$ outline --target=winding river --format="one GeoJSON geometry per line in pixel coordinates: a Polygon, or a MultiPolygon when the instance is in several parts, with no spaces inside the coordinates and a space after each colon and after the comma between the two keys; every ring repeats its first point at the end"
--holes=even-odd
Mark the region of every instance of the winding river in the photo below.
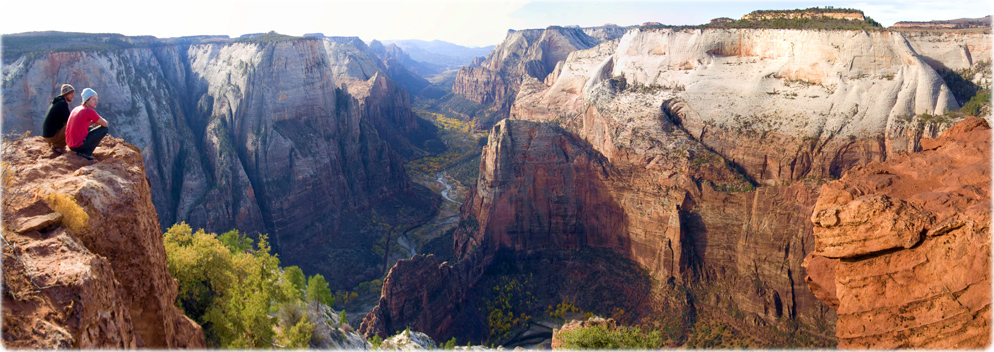
{"type": "Polygon", "coordinates": [[[438,176],[437,182],[441,183],[445,188],[446,189],[441,192],[442,197],[452,202],[458,203],[459,204],[463,204],[449,197],[448,193],[451,191],[452,187],[451,185],[447,183],[447,179],[445,177],[443,173],[439,173],[438,176]]]}

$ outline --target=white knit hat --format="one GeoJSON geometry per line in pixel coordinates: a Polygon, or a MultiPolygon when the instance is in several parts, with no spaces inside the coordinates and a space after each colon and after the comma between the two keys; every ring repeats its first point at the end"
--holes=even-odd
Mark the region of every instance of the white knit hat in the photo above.
{"type": "Polygon", "coordinates": [[[85,88],[82,93],[81,96],[83,104],[84,103],[92,96],[96,96],[97,94],[93,89],[89,88],[85,88]]]}

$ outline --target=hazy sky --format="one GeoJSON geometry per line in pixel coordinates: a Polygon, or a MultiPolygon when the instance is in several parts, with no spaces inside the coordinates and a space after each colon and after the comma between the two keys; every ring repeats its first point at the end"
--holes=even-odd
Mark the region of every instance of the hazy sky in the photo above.
{"type": "Polygon", "coordinates": [[[274,31],[292,35],[316,32],[337,36],[357,36],[364,40],[419,39],[428,40],[437,39],[467,46],[483,46],[501,43],[508,29],[544,28],[550,25],[570,25],[595,26],[610,23],[626,26],[650,21],[676,25],[705,23],[716,17],[738,18],[756,9],[787,9],[826,6],[856,8],[886,26],[902,20],[921,21],[985,16],[992,13],[992,0],[925,1],[921,0],[839,1],[835,0],[817,1],[550,1],[427,1],[423,0],[391,1],[244,0],[236,1],[194,0],[127,1],[116,0],[0,0],[0,34],[47,30],[168,37],[204,34],[238,36],[242,34],[274,31]]]}

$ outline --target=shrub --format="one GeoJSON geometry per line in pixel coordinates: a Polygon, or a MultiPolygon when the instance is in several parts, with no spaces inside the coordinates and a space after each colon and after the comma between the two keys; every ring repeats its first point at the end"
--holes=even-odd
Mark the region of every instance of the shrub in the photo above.
{"type": "Polygon", "coordinates": [[[558,348],[565,349],[656,349],[662,347],[663,341],[661,333],[655,330],[643,331],[637,327],[619,327],[610,331],[605,325],[597,325],[589,327],[580,327],[559,331],[561,344],[558,348]]]}
{"type": "Polygon", "coordinates": [[[444,345],[442,347],[443,349],[450,350],[454,349],[457,344],[456,339],[457,338],[453,337],[451,339],[444,343],[444,345]]]}
{"type": "Polygon", "coordinates": [[[88,223],[89,217],[85,210],[81,207],[67,194],[57,193],[53,192],[45,196],[45,201],[49,207],[63,215],[63,223],[72,233],[77,234],[82,232],[88,229],[88,223]]]}
{"type": "Polygon", "coordinates": [[[274,343],[285,348],[308,348],[315,328],[315,324],[311,322],[307,311],[307,307],[303,302],[298,301],[294,302],[287,302],[280,304],[279,308],[276,314],[280,327],[275,337],[274,343]]]}

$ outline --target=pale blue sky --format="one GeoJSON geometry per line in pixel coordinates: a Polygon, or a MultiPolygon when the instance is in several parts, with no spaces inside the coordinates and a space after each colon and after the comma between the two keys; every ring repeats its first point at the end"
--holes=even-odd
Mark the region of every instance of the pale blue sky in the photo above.
{"type": "Polygon", "coordinates": [[[102,0],[60,0],[18,1],[2,0],[0,4],[0,34],[50,30],[97,33],[101,32],[167,37],[204,34],[238,36],[242,34],[274,31],[292,35],[316,32],[339,36],[357,36],[367,41],[374,39],[437,39],[467,46],[482,46],[501,43],[509,29],[543,28],[552,25],[595,26],[610,23],[626,26],[650,21],[677,25],[705,23],[716,16],[737,18],[756,9],[787,9],[826,6],[857,8],[884,25],[903,20],[920,21],[984,16],[993,13],[991,0],[923,1],[884,0],[876,1],[717,1],[709,0],[687,1],[668,0],[664,1],[428,1],[424,0],[360,2],[356,1],[278,0],[174,0],[170,1],[102,0]]]}

